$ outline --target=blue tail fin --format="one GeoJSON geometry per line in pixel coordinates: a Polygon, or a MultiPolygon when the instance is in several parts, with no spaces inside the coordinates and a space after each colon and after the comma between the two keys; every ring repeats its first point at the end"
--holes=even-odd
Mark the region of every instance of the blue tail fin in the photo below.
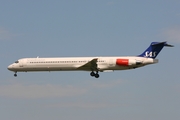
{"type": "Polygon", "coordinates": [[[152,42],[148,48],[140,55],[138,56],[140,57],[144,57],[151,58],[155,59],[160,52],[164,46],[173,47],[173,45],[166,44],[168,43],[166,42],[152,42]]]}

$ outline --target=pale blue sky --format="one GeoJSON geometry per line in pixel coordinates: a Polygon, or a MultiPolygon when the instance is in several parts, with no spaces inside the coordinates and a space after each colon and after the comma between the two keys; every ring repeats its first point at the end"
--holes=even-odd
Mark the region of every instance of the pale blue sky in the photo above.
{"type": "Polygon", "coordinates": [[[0,46],[1,64],[0,95],[0,119],[5,120],[100,120],[171,120],[180,120],[180,81],[179,62],[180,58],[179,54],[180,50],[180,0],[153,0],[149,1],[145,0],[88,0],[52,0],[33,0],[29,1],[19,0],[1,0],[0,9],[0,46]],[[91,78],[88,72],[54,72],[24,73],[19,73],[17,78],[13,78],[13,73],[7,70],[7,66],[19,58],[40,56],[41,57],[85,56],[114,56],[137,55],[143,52],[149,45],[153,41],[165,41],[176,46],[173,48],[164,48],[157,58],[159,59],[159,63],[155,65],[147,66],[146,67],[127,71],[119,71],[108,73],[100,73],[100,79],[91,78]]]}

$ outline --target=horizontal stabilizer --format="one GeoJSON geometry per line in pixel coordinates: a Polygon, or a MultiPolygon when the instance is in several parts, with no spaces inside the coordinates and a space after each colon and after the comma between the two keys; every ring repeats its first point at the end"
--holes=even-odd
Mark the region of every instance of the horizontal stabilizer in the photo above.
{"type": "Polygon", "coordinates": [[[154,46],[162,44],[164,44],[164,46],[171,47],[175,47],[172,45],[166,43],[168,42],[154,42],[150,45],[154,46]]]}

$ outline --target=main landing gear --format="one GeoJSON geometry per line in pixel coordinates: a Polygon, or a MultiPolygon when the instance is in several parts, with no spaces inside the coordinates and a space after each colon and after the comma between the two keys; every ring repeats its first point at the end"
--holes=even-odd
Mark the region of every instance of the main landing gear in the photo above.
{"type": "Polygon", "coordinates": [[[97,70],[95,74],[93,71],[89,74],[93,77],[98,78],[99,78],[99,75],[97,70]]]}
{"type": "Polygon", "coordinates": [[[15,72],[14,75],[14,77],[17,77],[17,72],[15,72]]]}

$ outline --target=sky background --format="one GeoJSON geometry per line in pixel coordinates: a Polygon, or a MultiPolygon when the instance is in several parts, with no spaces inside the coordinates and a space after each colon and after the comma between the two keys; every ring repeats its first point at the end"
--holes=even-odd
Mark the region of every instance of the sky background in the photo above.
{"type": "Polygon", "coordinates": [[[179,70],[180,50],[180,0],[75,0],[33,0],[29,1],[19,0],[1,0],[0,9],[0,54],[1,58],[0,95],[0,119],[3,120],[171,120],[180,120],[180,74],[179,70]],[[14,73],[7,70],[7,66],[20,58],[29,57],[50,57],[87,56],[116,56],[137,55],[142,53],[149,45],[153,41],[165,41],[176,46],[173,48],[164,48],[158,57],[160,63],[133,70],[118,71],[107,73],[100,73],[100,79],[91,78],[88,72],[50,72],[18,73],[18,78],[13,76],[14,73]]]}

